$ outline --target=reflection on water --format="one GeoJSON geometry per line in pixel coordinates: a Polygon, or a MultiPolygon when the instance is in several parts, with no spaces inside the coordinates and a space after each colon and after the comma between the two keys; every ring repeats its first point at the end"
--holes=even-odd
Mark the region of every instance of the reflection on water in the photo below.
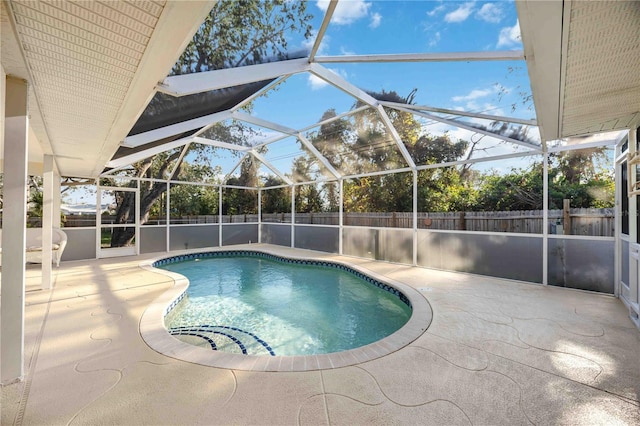
{"type": "Polygon", "coordinates": [[[407,323],[412,310],[396,296],[345,271],[323,266],[285,264],[274,260],[252,257],[218,257],[169,264],[161,267],[181,274],[191,280],[187,298],[166,317],[166,325],[174,335],[186,342],[229,352],[268,355],[270,347],[275,355],[304,355],[337,352],[369,344],[393,333],[407,323]]]}

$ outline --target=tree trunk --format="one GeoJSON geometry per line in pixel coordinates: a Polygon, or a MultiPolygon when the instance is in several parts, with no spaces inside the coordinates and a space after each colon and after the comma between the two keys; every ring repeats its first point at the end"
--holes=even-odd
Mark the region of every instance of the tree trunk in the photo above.
{"type": "Polygon", "coordinates": [[[113,230],[110,247],[126,247],[132,245],[133,240],[135,236],[135,228],[131,227],[132,228],[113,228],[113,230]]]}

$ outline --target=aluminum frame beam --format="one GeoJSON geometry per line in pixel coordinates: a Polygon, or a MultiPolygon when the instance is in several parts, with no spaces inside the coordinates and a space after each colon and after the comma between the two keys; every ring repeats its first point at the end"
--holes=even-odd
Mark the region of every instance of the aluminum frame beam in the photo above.
{"type": "Polygon", "coordinates": [[[334,12],[338,2],[338,0],[331,0],[328,6],[322,23],[318,32],[309,56],[308,61],[310,63],[314,61],[314,58],[320,47],[326,31],[334,12]]]}
{"type": "Polygon", "coordinates": [[[388,130],[391,134],[403,157],[408,166],[413,170],[415,170],[416,166],[414,161],[408,151],[400,136],[394,126],[384,108],[382,105],[378,105],[377,110],[379,115],[383,121],[388,130]]]}
{"type": "Polygon", "coordinates": [[[106,165],[106,167],[115,168],[120,168],[137,162],[159,153],[191,143],[194,137],[190,136],[189,137],[183,138],[142,151],[141,151],[109,161],[106,165]]]}
{"type": "Polygon", "coordinates": [[[298,130],[298,132],[303,132],[332,122],[355,114],[361,112],[370,108],[369,104],[360,107],[353,110],[342,113],[335,116],[310,125],[298,130]]]}
{"type": "Polygon", "coordinates": [[[466,62],[473,61],[500,61],[525,60],[524,50],[508,50],[506,51],[455,52],[433,53],[395,54],[350,55],[332,56],[319,56],[315,58],[315,62],[320,63],[341,63],[374,62],[378,63],[393,62],[449,62],[462,61],[466,62]]]}
{"type": "Polygon", "coordinates": [[[373,107],[377,107],[379,102],[369,94],[350,83],[337,74],[322,66],[316,63],[312,63],[309,70],[312,74],[321,79],[356,98],[361,101],[373,107]]]}
{"type": "Polygon", "coordinates": [[[286,183],[289,185],[293,185],[293,182],[285,175],[279,171],[279,169],[274,166],[263,156],[254,150],[250,151],[250,153],[253,157],[259,161],[273,172],[286,183]]]}
{"type": "Polygon", "coordinates": [[[412,110],[407,108],[394,107],[395,109],[414,114],[449,125],[453,127],[462,128],[477,133],[483,134],[501,140],[512,143],[534,150],[541,150],[542,147],[522,141],[504,136],[467,125],[456,121],[443,118],[419,111],[412,110]]]}
{"type": "Polygon", "coordinates": [[[233,112],[238,110],[264,94],[273,88],[287,80],[292,74],[288,74],[275,79],[275,80],[265,86],[260,90],[256,92],[240,102],[230,109],[233,112]]]}
{"type": "Polygon", "coordinates": [[[227,173],[223,179],[223,184],[227,182],[228,180],[238,168],[245,160],[250,154],[250,152],[246,152],[231,170],[227,173]]]}
{"type": "Polygon", "coordinates": [[[461,165],[466,164],[472,164],[493,161],[503,160],[508,159],[525,157],[535,155],[542,155],[544,151],[540,150],[535,151],[530,151],[519,153],[504,154],[502,155],[478,158],[468,159],[435,164],[428,164],[417,166],[417,171],[439,168],[461,165]]]}
{"type": "Polygon", "coordinates": [[[307,58],[289,60],[210,71],[166,77],[156,88],[157,91],[178,97],[256,82],[280,77],[285,75],[303,72],[309,70],[309,62],[307,58]]]}
{"type": "Polygon", "coordinates": [[[419,105],[413,105],[384,101],[380,101],[382,105],[394,108],[397,107],[401,107],[425,111],[461,116],[506,122],[526,125],[537,126],[537,121],[533,119],[524,119],[501,116],[463,111],[419,105]]]}
{"type": "Polygon", "coordinates": [[[172,136],[211,125],[224,120],[231,118],[231,112],[228,110],[220,112],[182,122],[126,137],[121,145],[125,147],[134,148],[172,136]]]}
{"type": "Polygon", "coordinates": [[[215,140],[210,139],[198,136],[193,137],[193,142],[211,146],[216,147],[228,149],[236,151],[240,151],[242,152],[251,150],[251,148],[243,146],[215,140]]]}
{"type": "Polygon", "coordinates": [[[180,155],[172,168],[171,172],[168,174],[169,178],[168,180],[170,180],[174,178],[178,167],[183,160],[187,153],[191,145],[191,141],[190,143],[185,144],[182,149],[180,155]]]}
{"type": "Polygon", "coordinates": [[[336,179],[340,179],[342,176],[329,162],[325,156],[321,154],[305,136],[300,133],[296,136],[306,148],[313,153],[313,154],[325,167],[336,179]]]}
{"type": "Polygon", "coordinates": [[[255,117],[249,114],[237,111],[236,111],[231,114],[232,118],[252,124],[275,131],[281,133],[288,135],[293,135],[297,134],[297,130],[275,123],[255,117]]]}
{"type": "Polygon", "coordinates": [[[584,149],[596,148],[599,147],[614,146],[618,143],[618,139],[608,139],[606,140],[602,140],[579,144],[569,145],[561,145],[549,147],[548,150],[549,153],[563,152],[584,149]]]}

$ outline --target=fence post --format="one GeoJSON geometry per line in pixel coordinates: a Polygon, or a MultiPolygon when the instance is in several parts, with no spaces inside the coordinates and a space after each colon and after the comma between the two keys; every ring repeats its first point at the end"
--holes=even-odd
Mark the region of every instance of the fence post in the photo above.
{"type": "Polygon", "coordinates": [[[570,205],[570,199],[564,199],[563,202],[563,216],[564,234],[567,235],[571,235],[571,226],[570,205]]]}
{"type": "Polygon", "coordinates": [[[465,216],[465,212],[464,211],[460,211],[462,212],[459,212],[459,227],[458,225],[459,230],[466,230],[465,216]]]}

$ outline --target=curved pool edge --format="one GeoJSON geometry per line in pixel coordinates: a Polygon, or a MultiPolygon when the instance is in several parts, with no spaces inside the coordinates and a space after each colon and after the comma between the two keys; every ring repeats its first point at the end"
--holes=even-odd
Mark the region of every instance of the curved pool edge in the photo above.
{"type": "Polygon", "coordinates": [[[240,251],[256,252],[283,258],[316,262],[328,262],[344,266],[395,288],[404,294],[412,305],[412,314],[406,324],[398,330],[385,338],[361,347],[345,351],[326,354],[297,356],[259,356],[235,354],[215,351],[185,343],[170,335],[164,324],[164,315],[185,296],[189,283],[188,279],[180,274],[153,267],[153,264],[161,260],[183,255],[197,254],[201,253],[238,251],[238,249],[229,247],[192,250],[175,254],[168,254],[141,262],[140,267],[148,271],[165,275],[173,280],[174,284],[148,306],[141,317],[139,325],[140,335],[150,348],[163,355],[187,362],[213,367],[247,371],[278,372],[298,372],[340,368],[359,364],[386,356],[412,343],[426,331],[431,323],[433,314],[429,302],[419,291],[408,285],[381,275],[341,259],[290,254],[282,254],[263,246],[259,248],[242,248],[240,251]]]}

